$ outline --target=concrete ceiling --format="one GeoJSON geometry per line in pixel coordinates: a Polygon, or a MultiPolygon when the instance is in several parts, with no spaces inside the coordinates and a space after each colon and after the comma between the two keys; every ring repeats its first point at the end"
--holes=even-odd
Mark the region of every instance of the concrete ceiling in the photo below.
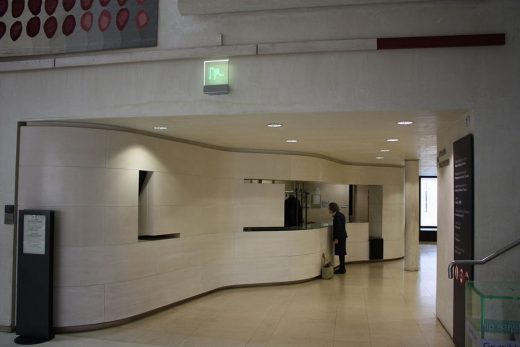
{"type": "Polygon", "coordinates": [[[302,153],[331,158],[340,162],[383,166],[403,166],[406,159],[420,159],[420,174],[436,176],[436,162],[437,152],[436,141],[437,133],[455,122],[459,122],[466,117],[468,111],[460,110],[437,112],[364,112],[330,113],[256,114],[228,115],[124,118],[83,120],[88,122],[134,129],[144,132],[236,150],[277,151],[292,153],[302,153]],[[402,120],[414,121],[413,125],[403,126],[395,123],[402,120]],[[280,123],[284,125],[280,128],[267,128],[268,123],[280,123]],[[399,142],[387,142],[387,138],[398,138],[399,142]],[[297,139],[298,143],[286,143],[287,139],[297,139]],[[165,130],[154,130],[155,126],[167,127],[165,130]],[[390,152],[380,152],[388,148],[390,152]]]}

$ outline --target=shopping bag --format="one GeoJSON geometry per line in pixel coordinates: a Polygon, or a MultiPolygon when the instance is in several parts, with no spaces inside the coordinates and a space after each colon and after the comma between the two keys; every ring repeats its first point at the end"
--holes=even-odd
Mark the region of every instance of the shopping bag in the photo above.
{"type": "Polygon", "coordinates": [[[322,253],[321,270],[321,277],[324,279],[332,279],[334,276],[334,267],[333,267],[331,262],[327,260],[324,253],[322,253]]]}

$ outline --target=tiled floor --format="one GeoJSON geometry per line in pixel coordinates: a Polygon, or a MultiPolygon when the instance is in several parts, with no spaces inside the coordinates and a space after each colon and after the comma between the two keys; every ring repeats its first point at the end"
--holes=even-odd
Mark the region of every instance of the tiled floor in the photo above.
{"type": "MultiPolygon", "coordinates": [[[[168,346],[234,347],[239,346],[299,347],[394,346],[453,346],[450,337],[436,320],[435,307],[436,245],[421,245],[421,272],[404,272],[402,260],[380,263],[348,265],[347,275],[337,275],[331,280],[316,280],[301,284],[280,286],[223,290],[126,325],[92,332],[60,335],[42,346],[84,347],[95,346],[120,347],[168,346]]],[[[0,334],[0,346],[14,346],[14,334],[0,334]]]]}

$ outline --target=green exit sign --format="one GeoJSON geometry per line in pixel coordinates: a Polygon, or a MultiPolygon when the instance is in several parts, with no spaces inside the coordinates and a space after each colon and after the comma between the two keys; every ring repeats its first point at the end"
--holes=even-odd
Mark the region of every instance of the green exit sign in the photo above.
{"type": "Polygon", "coordinates": [[[229,59],[223,59],[219,60],[204,61],[204,93],[213,95],[228,94],[229,92],[229,59]]]}

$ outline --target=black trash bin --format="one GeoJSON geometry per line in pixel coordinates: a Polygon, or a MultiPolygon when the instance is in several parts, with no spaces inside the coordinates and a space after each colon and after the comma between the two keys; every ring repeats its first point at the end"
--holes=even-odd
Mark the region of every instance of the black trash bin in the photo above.
{"type": "Polygon", "coordinates": [[[372,260],[383,259],[383,246],[384,242],[383,238],[369,238],[369,259],[372,260]]]}

